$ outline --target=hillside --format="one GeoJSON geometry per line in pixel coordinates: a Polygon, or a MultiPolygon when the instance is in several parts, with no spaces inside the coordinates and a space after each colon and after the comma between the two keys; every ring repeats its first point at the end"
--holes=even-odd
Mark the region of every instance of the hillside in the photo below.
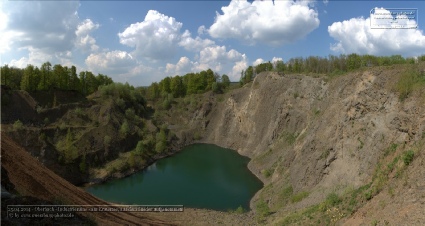
{"type": "Polygon", "coordinates": [[[264,221],[270,224],[275,224],[315,222],[319,224],[335,222],[351,224],[369,224],[375,221],[388,222],[392,225],[418,225],[425,223],[425,195],[423,175],[425,132],[425,89],[416,89],[407,99],[401,100],[399,93],[395,92],[396,84],[409,67],[377,67],[368,70],[358,71],[332,79],[318,76],[292,75],[281,76],[276,73],[263,73],[258,75],[253,82],[229,94],[223,101],[218,103],[204,120],[208,122],[202,141],[238,150],[242,154],[253,158],[248,167],[265,182],[265,188],[258,192],[251,202],[253,209],[261,202],[266,202],[272,214],[264,221]],[[330,197],[336,197],[335,202],[327,203],[330,197]],[[311,211],[304,215],[299,213],[306,210],[311,211]],[[411,160],[408,151],[414,156],[411,160]],[[337,216],[333,218],[325,214],[337,216]]]}
{"type": "MultiPolygon", "coordinates": [[[[2,163],[2,168],[6,171],[10,181],[14,186],[20,196],[24,196],[37,197],[38,199],[53,202],[58,200],[69,205],[106,205],[108,203],[95,197],[76,187],[67,181],[52,172],[37,161],[8,137],[2,135],[1,145],[2,163]]],[[[125,224],[130,225],[142,224],[149,225],[161,225],[165,222],[151,217],[136,216],[132,213],[126,212],[95,212],[93,213],[83,213],[88,217],[101,225],[121,225],[125,224]]]]}
{"type": "MultiPolygon", "coordinates": [[[[169,107],[164,107],[161,99],[146,102],[134,92],[114,97],[116,87],[109,90],[100,90],[87,98],[79,97],[71,101],[63,91],[44,104],[52,106],[40,108],[37,99],[49,94],[29,94],[24,91],[4,91],[11,102],[5,107],[2,100],[2,115],[9,121],[2,121],[2,138],[6,136],[5,147],[2,140],[2,153],[17,148],[9,136],[40,162],[29,156],[22,159],[45,170],[44,165],[73,184],[102,181],[131,174],[160,158],[171,155],[184,146],[196,142],[210,143],[236,150],[241,154],[251,158],[248,168],[266,184],[251,201],[251,211],[241,214],[204,210],[188,209],[183,213],[137,215],[135,219],[128,215],[130,221],[148,218],[151,222],[199,225],[214,225],[220,223],[228,225],[342,225],[423,225],[425,221],[425,186],[424,177],[425,121],[425,76],[419,72],[425,70],[425,63],[414,65],[404,65],[368,67],[337,76],[310,74],[288,74],[265,72],[256,75],[253,81],[221,94],[210,92],[171,99],[169,107]],[[27,115],[13,115],[16,109],[24,109],[27,115]],[[16,124],[15,119],[27,118],[22,125],[16,124]],[[67,154],[66,150],[79,150],[74,153],[67,154]],[[125,124],[129,125],[126,132],[122,132],[125,124]]],[[[18,188],[32,188],[27,184],[22,184],[21,180],[48,180],[23,170],[16,173],[8,172],[18,167],[20,158],[10,155],[5,166],[12,183],[18,188]]],[[[72,203],[81,203],[100,201],[61,179],[54,191],[69,189],[72,203]]],[[[46,190],[42,192],[21,191],[25,194],[42,199],[52,199],[51,182],[40,182],[46,190]]]]}

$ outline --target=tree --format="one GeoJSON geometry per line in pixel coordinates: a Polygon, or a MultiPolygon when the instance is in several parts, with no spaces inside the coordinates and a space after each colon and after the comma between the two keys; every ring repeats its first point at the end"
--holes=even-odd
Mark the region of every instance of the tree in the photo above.
{"type": "Polygon", "coordinates": [[[223,74],[221,78],[221,82],[222,82],[224,88],[226,88],[230,86],[230,81],[229,77],[225,74],[223,74]]]}
{"type": "Polygon", "coordinates": [[[119,131],[122,137],[124,138],[129,134],[130,130],[129,125],[127,121],[128,120],[124,120],[124,121],[120,128],[120,131],[119,131]]]}
{"type": "Polygon", "coordinates": [[[50,62],[47,62],[43,63],[40,70],[41,70],[41,77],[40,82],[38,85],[38,90],[46,90],[50,88],[51,88],[51,77],[52,71],[51,66],[52,66],[50,62]]]}
{"type": "Polygon", "coordinates": [[[24,72],[23,77],[21,81],[20,88],[23,90],[29,91],[33,91],[36,90],[38,81],[39,72],[38,68],[34,68],[34,66],[30,64],[25,68],[24,72]]]}
{"type": "Polygon", "coordinates": [[[137,155],[142,156],[144,153],[145,155],[146,149],[146,147],[144,142],[142,141],[138,141],[135,152],[137,155]]]}
{"type": "Polygon", "coordinates": [[[224,92],[222,90],[222,86],[221,84],[223,83],[219,83],[215,82],[212,84],[212,91],[215,93],[220,93],[224,92]]]}
{"type": "Polygon", "coordinates": [[[162,128],[156,135],[156,144],[155,149],[157,153],[161,153],[162,152],[166,149],[167,143],[167,139],[165,131],[162,128]]]}
{"type": "Polygon", "coordinates": [[[8,83],[8,79],[10,76],[10,71],[7,63],[6,65],[4,65],[1,69],[1,84],[4,85],[9,85],[8,83]]]}
{"type": "Polygon", "coordinates": [[[278,72],[286,72],[286,66],[284,62],[282,61],[276,61],[275,64],[275,70],[278,72]]]}
{"type": "Polygon", "coordinates": [[[175,98],[179,97],[183,97],[185,94],[185,89],[182,78],[181,77],[177,75],[178,76],[174,76],[171,80],[170,85],[171,92],[175,98]]]}
{"type": "Polygon", "coordinates": [[[74,90],[79,90],[80,86],[79,88],[80,81],[77,76],[76,69],[76,67],[75,66],[71,66],[70,73],[69,89],[74,90]]]}
{"type": "Polygon", "coordinates": [[[169,77],[165,77],[167,78],[162,79],[159,84],[160,88],[161,95],[163,93],[169,94],[167,93],[171,93],[171,86],[170,88],[171,82],[171,78],[169,77]]]}
{"type": "Polygon", "coordinates": [[[205,74],[206,85],[205,90],[211,90],[212,88],[212,84],[216,82],[216,78],[213,71],[210,69],[208,69],[205,74]]]}

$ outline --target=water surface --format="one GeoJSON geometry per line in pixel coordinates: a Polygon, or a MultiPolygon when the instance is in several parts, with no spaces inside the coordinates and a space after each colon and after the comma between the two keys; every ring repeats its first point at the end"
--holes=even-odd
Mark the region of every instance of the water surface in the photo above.
{"type": "Polygon", "coordinates": [[[85,189],[90,193],[104,200],[116,203],[144,205],[183,205],[186,207],[222,210],[234,209],[240,206],[249,210],[249,201],[254,195],[263,185],[261,181],[257,178],[248,170],[247,166],[249,158],[239,155],[236,151],[219,147],[215,145],[207,144],[194,144],[184,148],[182,151],[175,155],[158,161],[143,171],[125,178],[109,181],[103,184],[91,186],[85,189]]]}

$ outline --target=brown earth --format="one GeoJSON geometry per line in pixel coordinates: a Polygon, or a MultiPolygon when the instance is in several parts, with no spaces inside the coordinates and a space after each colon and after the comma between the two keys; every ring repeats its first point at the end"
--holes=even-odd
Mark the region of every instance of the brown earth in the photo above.
{"type": "Polygon", "coordinates": [[[228,94],[224,101],[214,104],[209,115],[200,120],[208,124],[204,132],[202,142],[212,143],[234,149],[252,159],[248,166],[252,172],[265,182],[265,188],[259,191],[251,201],[251,207],[255,209],[255,205],[260,199],[266,201],[274,213],[266,219],[269,224],[276,224],[288,214],[322,202],[330,192],[335,192],[342,197],[347,189],[356,189],[371,182],[376,183],[373,176],[379,162],[388,163],[383,161],[385,151],[392,143],[401,146],[394,156],[402,155],[403,151],[413,150],[415,154],[414,160],[405,173],[401,170],[407,182],[401,183],[400,179],[390,176],[386,185],[403,183],[404,185],[392,187],[398,198],[389,197],[381,198],[385,192],[380,193],[353,215],[338,222],[357,225],[351,219],[358,218],[361,212],[369,213],[361,217],[363,224],[369,224],[374,220],[386,219],[390,225],[425,225],[425,210],[423,182],[423,171],[425,132],[425,92],[423,88],[412,93],[408,99],[400,102],[399,95],[394,89],[394,85],[410,65],[397,67],[379,67],[355,72],[330,80],[326,77],[298,75],[289,75],[281,76],[276,73],[263,73],[258,75],[253,82],[228,94]],[[294,194],[306,191],[309,195],[301,201],[282,206],[279,194],[288,185],[292,186],[294,194]],[[377,211],[373,203],[387,203],[386,207],[377,211]],[[393,217],[405,211],[410,212],[404,217],[393,217]],[[272,174],[267,178],[263,172],[268,169],[272,174]]]}
{"type": "MultiPolygon", "coordinates": [[[[170,130],[178,138],[172,141],[172,146],[176,148],[195,142],[211,143],[236,150],[241,154],[250,157],[249,169],[266,184],[251,201],[252,212],[236,214],[205,210],[185,209],[185,213],[131,214],[133,221],[148,219],[158,223],[165,222],[186,225],[254,225],[258,224],[277,225],[425,225],[424,147],[425,139],[425,92],[423,88],[414,90],[407,99],[401,101],[395,87],[396,82],[411,65],[369,68],[331,79],[327,76],[281,75],[271,72],[259,74],[253,81],[241,88],[219,95],[209,93],[196,96],[197,100],[177,99],[169,111],[164,110],[156,120],[166,122],[170,130]],[[324,212],[318,211],[330,193],[336,193],[343,202],[324,212]],[[257,204],[264,200],[270,211],[268,216],[259,220],[257,204]],[[307,195],[295,201],[285,199],[281,192],[291,186],[291,199],[297,194],[307,195]],[[413,160],[406,164],[402,158],[409,149],[415,154],[413,160]],[[331,218],[327,211],[341,212],[339,216],[331,218]],[[304,216],[303,211],[315,206],[319,207],[304,216]],[[386,151],[393,145],[397,147],[391,152],[386,151]],[[326,215],[329,221],[319,221],[326,215]],[[360,191],[360,195],[354,198],[355,191],[360,191]],[[354,204],[349,206],[350,196],[354,204]],[[392,162],[394,169],[388,170],[392,162]]],[[[98,154],[104,151],[101,140],[96,142],[97,137],[102,138],[107,130],[112,130],[121,122],[119,118],[111,118],[114,123],[111,128],[103,127],[89,130],[93,137],[79,141],[93,144],[98,154]]],[[[29,178],[38,176],[21,171],[22,176],[9,173],[12,181],[15,176],[18,188],[41,183],[29,178]],[[20,179],[29,180],[28,184],[18,184],[20,179]]],[[[71,193],[83,194],[81,189],[73,187],[71,193]]],[[[97,111],[92,107],[87,111],[90,117],[97,111]]],[[[70,195],[77,205],[82,200],[70,195]]],[[[53,191],[34,193],[38,197],[53,191]]],[[[72,118],[61,117],[63,121],[76,121],[72,118]]],[[[108,114],[108,107],[103,114],[96,116],[100,118],[108,114]]],[[[100,200],[84,193],[91,200],[100,200]]]]}
{"type": "MultiPolygon", "coordinates": [[[[107,205],[110,204],[89,194],[80,188],[76,187],[67,181],[55,174],[37,161],[28,153],[8,137],[2,135],[1,146],[1,152],[2,156],[1,160],[2,166],[7,172],[11,182],[20,195],[36,197],[42,200],[54,201],[55,199],[59,199],[65,203],[72,205],[107,205]]],[[[93,218],[99,225],[162,225],[165,221],[152,217],[144,216],[140,214],[136,215],[129,212],[97,212],[95,213],[83,213],[93,218]]]]}

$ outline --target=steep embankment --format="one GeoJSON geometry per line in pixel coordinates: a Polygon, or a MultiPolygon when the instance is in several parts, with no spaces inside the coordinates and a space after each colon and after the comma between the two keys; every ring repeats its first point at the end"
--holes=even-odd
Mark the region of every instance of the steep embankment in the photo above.
{"type": "MultiPolygon", "coordinates": [[[[67,181],[55,174],[40,163],[8,137],[2,134],[1,147],[1,160],[2,166],[7,171],[9,179],[21,196],[22,195],[36,197],[42,200],[46,200],[50,201],[59,200],[70,205],[107,205],[108,203],[89,194],[80,188],[76,187],[67,181]]],[[[83,213],[95,220],[100,225],[163,225],[164,221],[151,216],[147,217],[140,213],[136,214],[128,212],[96,212],[92,213],[83,213]]]]}
{"type": "MultiPolygon", "coordinates": [[[[329,193],[334,192],[344,201],[344,196],[364,185],[371,187],[365,194],[368,200],[359,198],[355,201],[363,202],[371,199],[367,195],[377,196],[370,201],[377,200],[387,189],[387,184],[396,183],[402,178],[407,181],[404,185],[391,187],[392,192],[402,197],[413,197],[407,201],[400,198],[399,204],[389,205],[394,199],[388,198],[385,202],[394,209],[390,212],[409,211],[416,213],[415,218],[407,215],[397,219],[391,215],[385,214],[389,223],[403,222],[408,223],[424,222],[425,197],[423,173],[420,169],[424,161],[425,108],[423,94],[423,90],[412,93],[410,98],[400,102],[398,93],[393,91],[396,83],[407,67],[380,67],[364,71],[355,72],[330,80],[326,78],[297,75],[287,75],[281,76],[276,73],[263,73],[258,75],[253,82],[240,89],[231,92],[223,102],[217,104],[205,119],[208,123],[203,141],[235,149],[240,153],[253,158],[248,167],[265,182],[265,188],[261,190],[251,202],[252,207],[261,200],[265,200],[272,212],[277,212],[268,217],[267,222],[272,224],[286,222],[285,216],[299,209],[321,203],[329,193]],[[408,149],[414,151],[414,159],[411,165],[404,163],[400,160],[408,149]],[[380,166],[391,162],[395,161],[398,170],[391,169],[379,174],[380,166]],[[290,203],[284,195],[285,189],[292,194],[290,203]],[[384,151],[393,145],[397,148],[389,154],[384,151]],[[382,173],[384,180],[376,180],[382,173]],[[396,171],[403,176],[396,177],[396,171]]],[[[368,224],[387,209],[368,211],[373,209],[373,204],[368,204],[353,215],[363,204],[353,204],[353,208],[342,213],[336,220],[343,222],[350,216],[368,224]]]]}

